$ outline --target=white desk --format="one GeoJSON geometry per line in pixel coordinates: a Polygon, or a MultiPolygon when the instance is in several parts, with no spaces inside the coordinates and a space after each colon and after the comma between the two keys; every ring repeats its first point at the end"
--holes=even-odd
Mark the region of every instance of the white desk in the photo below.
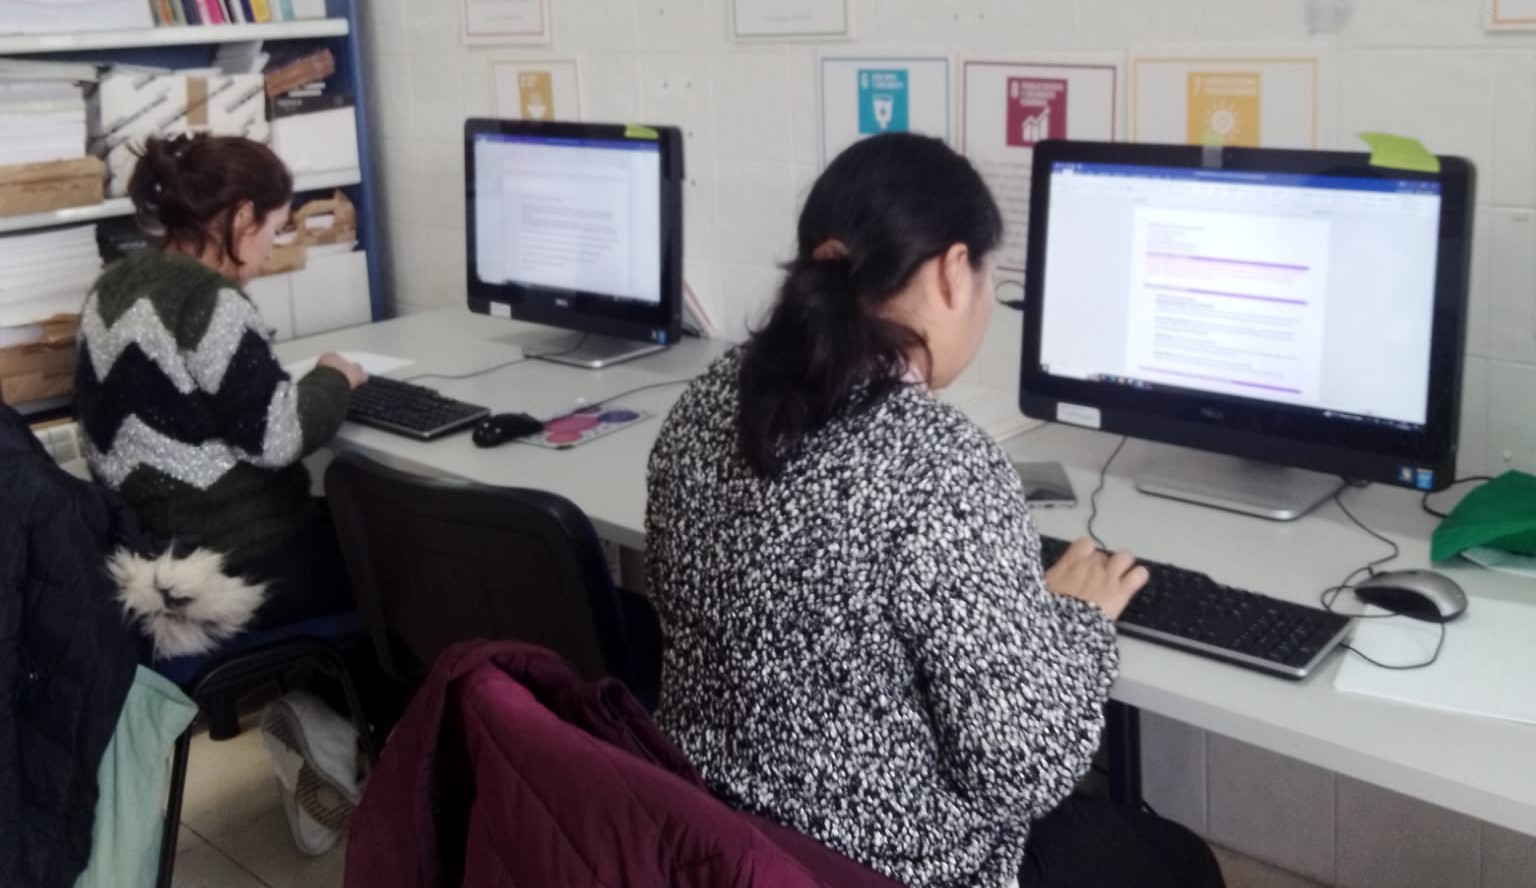
{"type": "MultiPolygon", "coordinates": [[[[1331,684],[1341,658],[1334,657],[1306,683],[1294,684],[1123,637],[1122,674],[1113,691],[1117,700],[1515,830],[1536,836],[1536,727],[1464,717],[1335,693],[1331,684]]],[[[1319,592],[1386,549],[1353,526],[1331,504],[1295,524],[1277,524],[1136,494],[1127,477],[1152,446],[1132,441],[1117,461],[1099,501],[1098,532],[1110,545],[1128,547],[1149,558],[1202,570],[1223,581],[1284,598],[1315,604],[1319,592]]],[[[412,469],[497,485],[537,487],[560,493],[588,512],[602,536],[630,548],[644,548],[645,462],[660,425],[659,418],[566,452],[515,444],[479,451],[463,435],[426,444],[348,424],[340,444],[412,469]]],[[[503,411],[551,414],[581,398],[593,402],[647,383],[694,376],[723,348],[719,344],[690,340],[664,354],[596,373],[534,361],[463,381],[423,380],[446,393],[503,411]]],[[[492,338],[549,333],[451,309],[283,344],[278,351],[287,361],[329,350],[361,350],[413,358],[419,363],[394,375],[470,372],[517,358],[516,348],[492,338]]],[[[1039,510],[1035,519],[1045,534],[1078,536],[1086,526],[1088,497],[1115,437],[1054,426],[1011,439],[1006,448],[1017,457],[1065,462],[1083,505],[1074,510],[1039,510]]],[[[1366,524],[1394,539],[1404,550],[1398,566],[1427,566],[1431,523],[1410,491],[1373,488],[1346,494],[1346,500],[1366,524]]],[[[1445,568],[1473,597],[1536,602],[1536,590],[1530,582],[1459,564],[1445,568]]],[[[664,414],[683,388],[677,385],[622,398],[625,404],[664,414]]]]}

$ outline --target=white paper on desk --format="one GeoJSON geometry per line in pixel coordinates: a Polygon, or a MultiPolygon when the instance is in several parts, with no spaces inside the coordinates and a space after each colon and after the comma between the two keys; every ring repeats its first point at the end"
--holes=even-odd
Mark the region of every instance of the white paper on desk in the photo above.
{"type": "MultiPolygon", "coordinates": [[[[396,370],[413,365],[413,360],[366,352],[355,352],[347,351],[339,354],[348,360],[361,365],[369,375],[384,375],[396,370]]],[[[285,366],[285,370],[294,378],[299,378],[314,369],[318,358],[308,358],[285,366]]]]}
{"type": "MultiPolygon", "coordinates": [[[[1536,627],[1536,607],[1482,598],[1472,600],[1466,614],[1445,626],[1446,638],[1439,658],[1432,666],[1412,671],[1388,671],[1349,654],[1334,680],[1336,690],[1451,712],[1536,725],[1536,627]]],[[[1386,664],[1412,664],[1430,659],[1441,628],[1436,624],[1401,618],[1359,620],[1350,646],[1386,664]]],[[[1372,607],[1366,613],[1384,613],[1372,607]]]]}
{"type": "Polygon", "coordinates": [[[996,441],[1000,443],[1042,424],[1025,416],[1020,412],[1016,396],[1010,391],[957,383],[949,386],[939,392],[939,399],[958,409],[996,441]]]}
{"type": "Polygon", "coordinates": [[[1474,548],[1462,552],[1463,557],[1485,568],[1524,577],[1536,579],[1536,557],[1515,554],[1489,548],[1474,548]]]}

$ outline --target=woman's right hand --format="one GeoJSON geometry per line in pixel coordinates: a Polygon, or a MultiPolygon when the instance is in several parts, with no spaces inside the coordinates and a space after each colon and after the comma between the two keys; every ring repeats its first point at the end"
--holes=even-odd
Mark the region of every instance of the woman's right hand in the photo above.
{"type": "Polygon", "coordinates": [[[1045,572],[1046,589],[1056,594],[1079,599],[1099,607],[1112,621],[1117,619],[1134,596],[1148,582],[1149,574],[1145,567],[1139,566],[1131,553],[1123,551],[1108,555],[1098,550],[1091,539],[1081,538],[1074,542],[1055,564],[1045,572]]]}
{"type": "Polygon", "coordinates": [[[368,380],[368,375],[361,365],[348,360],[337,353],[326,353],[317,360],[317,366],[329,367],[342,373],[346,378],[351,389],[355,390],[368,380]]]}

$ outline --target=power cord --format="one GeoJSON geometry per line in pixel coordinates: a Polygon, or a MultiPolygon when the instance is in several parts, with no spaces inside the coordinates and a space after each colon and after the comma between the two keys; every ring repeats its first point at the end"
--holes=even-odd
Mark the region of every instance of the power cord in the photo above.
{"type": "Polygon", "coordinates": [[[480,370],[458,375],[431,373],[413,375],[400,381],[413,382],[424,379],[433,379],[449,381],[455,381],[479,377],[533,360],[545,359],[573,353],[582,347],[591,335],[583,334],[574,345],[564,349],[532,354],[524,354],[519,358],[508,361],[480,370]]]}
{"type": "Polygon", "coordinates": [[[1003,279],[996,282],[994,286],[994,297],[998,304],[1006,308],[1017,311],[1023,311],[1025,303],[1023,298],[1015,300],[1004,300],[998,296],[998,292],[1005,286],[1017,286],[1022,294],[1025,290],[1023,282],[1015,279],[1003,279]]]}
{"type": "Polygon", "coordinates": [[[1111,454],[1101,467],[1096,486],[1089,497],[1090,513],[1087,524],[1087,533],[1099,548],[1107,551],[1108,547],[1098,535],[1095,530],[1095,524],[1098,513],[1097,506],[1097,497],[1103,489],[1106,483],[1107,471],[1121,452],[1128,440],[1128,436],[1123,436],[1111,454]]]}
{"type": "Polygon", "coordinates": [[[655,389],[691,383],[695,377],[682,378],[644,385],[605,398],[594,402],[583,404],[581,409],[587,409],[609,405],[615,401],[643,392],[655,389]]]}
{"type": "MultiPolygon", "coordinates": [[[[1421,507],[1424,512],[1434,517],[1441,519],[1448,518],[1448,514],[1433,508],[1429,502],[1432,492],[1425,491],[1421,499],[1421,507]]],[[[1479,475],[1454,480],[1446,490],[1468,483],[1479,482],[1486,482],[1494,480],[1491,476],[1479,475]]]]}
{"type": "MultiPolygon", "coordinates": [[[[1344,503],[1342,490],[1334,494],[1333,501],[1343,514],[1358,528],[1370,536],[1390,547],[1390,553],[1350,572],[1341,583],[1323,591],[1320,597],[1323,608],[1331,613],[1338,613],[1357,619],[1384,619],[1403,618],[1401,614],[1381,614],[1348,613],[1335,610],[1334,605],[1341,593],[1356,589],[1355,579],[1362,573],[1374,578],[1378,568],[1399,558],[1401,554],[1401,548],[1396,542],[1371,528],[1355,515],[1344,503]]],[[[1426,662],[1412,664],[1387,664],[1379,661],[1347,643],[1339,645],[1342,649],[1379,668],[1394,671],[1410,671],[1426,668],[1436,663],[1443,648],[1447,626],[1441,622],[1439,636],[1434,651],[1426,662]]],[[[1357,487],[1346,479],[1346,486],[1357,487]]]]}

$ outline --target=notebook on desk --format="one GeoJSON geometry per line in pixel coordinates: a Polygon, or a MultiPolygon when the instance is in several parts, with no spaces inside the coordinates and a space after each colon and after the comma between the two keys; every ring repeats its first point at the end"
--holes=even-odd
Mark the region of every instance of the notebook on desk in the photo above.
{"type": "MultiPolygon", "coordinates": [[[[1335,678],[1336,690],[1451,712],[1536,725],[1536,643],[1536,606],[1486,599],[1474,599],[1465,615],[1447,625],[1444,646],[1436,663],[1423,669],[1408,671],[1385,670],[1349,654],[1335,678]]],[[[1431,658],[1440,632],[1439,625],[1406,618],[1358,621],[1351,645],[1376,660],[1390,664],[1411,664],[1431,658]]],[[[1373,608],[1366,613],[1383,613],[1373,608]]]]}

